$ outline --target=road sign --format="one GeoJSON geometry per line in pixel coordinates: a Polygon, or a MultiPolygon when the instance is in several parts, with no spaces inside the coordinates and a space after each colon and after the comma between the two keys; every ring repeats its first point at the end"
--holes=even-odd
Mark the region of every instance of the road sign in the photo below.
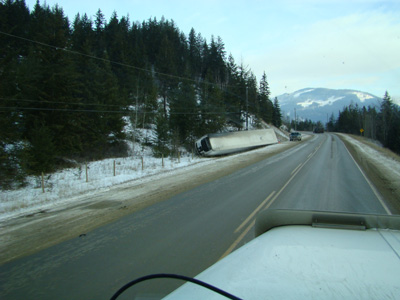
{"type": "Polygon", "coordinates": [[[363,133],[364,131],[364,129],[360,129],[360,133],[363,133]]]}

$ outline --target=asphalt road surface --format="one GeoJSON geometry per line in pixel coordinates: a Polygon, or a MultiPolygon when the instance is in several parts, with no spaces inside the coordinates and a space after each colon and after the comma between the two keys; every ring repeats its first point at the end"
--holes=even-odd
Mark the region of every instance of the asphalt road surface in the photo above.
{"type": "MultiPolygon", "coordinates": [[[[340,139],[334,135],[326,134],[317,135],[293,148],[231,174],[178,195],[78,237],[34,254],[0,266],[0,299],[109,299],[118,288],[137,277],[154,273],[175,273],[193,277],[224,256],[253,238],[255,214],[263,209],[284,208],[387,214],[390,213],[347,151],[340,139]]],[[[183,283],[171,280],[154,280],[129,290],[118,299],[154,299],[166,294],[183,283]]]]}

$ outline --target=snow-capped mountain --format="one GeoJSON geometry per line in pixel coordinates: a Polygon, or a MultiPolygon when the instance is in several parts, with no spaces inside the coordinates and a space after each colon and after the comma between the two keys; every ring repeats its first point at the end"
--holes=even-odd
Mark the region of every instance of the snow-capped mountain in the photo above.
{"type": "Polygon", "coordinates": [[[292,120],[294,117],[294,109],[296,109],[296,114],[299,119],[308,119],[315,122],[320,121],[325,124],[333,112],[335,118],[337,118],[339,111],[342,111],[345,106],[348,106],[352,103],[361,107],[375,106],[379,107],[381,99],[380,98],[369,93],[353,90],[340,90],[321,88],[306,88],[294,92],[277,96],[283,116],[288,115],[292,120]]]}

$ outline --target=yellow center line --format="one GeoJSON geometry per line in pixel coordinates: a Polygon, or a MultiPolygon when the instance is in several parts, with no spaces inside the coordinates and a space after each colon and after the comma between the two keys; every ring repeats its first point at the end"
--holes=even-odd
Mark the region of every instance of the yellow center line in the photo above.
{"type": "Polygon", "coordinates": [[[253,228],[255,224],[255,220],[253,220],[249,225],[240,235],[235,241],[227,250],[219,259],[220,260],[232,252],[234,249],[240,242],[249,231],[253,228]]]}
{"type": "Polygon", "coordinates": [[[302,164],[301,162],[291,173],[291,175],[296,172],[296,171],[302,164]]]}
{"type": "Polygon", "coordinates": [[[271,197],[275,194],[275,190],[255,209],[246,219],[234,232],[235,233],[239,232],[242,228],[243,227],[248,223],[251,218],[253,218],[256,213],[264,206],[266,202],[268,202],[271,197]]]}
{"type": "MultiPolygon", "coordinates": [[[[252,213],[233,233],[236,233],[241,230],[258,211],[266,204],[264,210],[268,209],[271,205],[279,196],[282,192],[289,184],[292,180],[306,164],[315,154],[321,146],[323,144],[321,143],[307,160],[303,163],[298,166],[291,174],[292,175],[282,188],[281,188],[276,195],[274,190],[252,213]],[[272,196],[273,197],[270,202],[268,202],[272,196]]],[[[242,240],[249,231],[254,227],[255,223],[255,218],[246,228],[234,242],[226,251],[220,258],[219,260],[223,258],[232,252],[235,248],[242,240]]]]}
{"type": "Polygon", "coordinates": [[[292,180],[300,171],[315,154],[321,146],[323,144],[320,144],[317,148],[307,160],[302,164],[300,164],[300,167],[295,169],[294,174],[292,171],[292,175],[289,179],[285,184],[273,198],[264,209],[265,210],[269,208],[274,201],[278,198],[281,193],[289,184],[292,180]]]}

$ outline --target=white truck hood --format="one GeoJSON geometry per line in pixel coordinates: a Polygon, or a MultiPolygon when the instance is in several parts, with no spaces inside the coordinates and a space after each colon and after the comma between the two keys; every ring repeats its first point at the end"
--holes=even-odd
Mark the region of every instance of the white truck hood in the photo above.
{"type": "MultiPolygon", "coordinates": [[[[371,228],[363,230],[313,227],[309,225],[291,225],[273,228],[223,259],[196,277],[196,278],[219,288],[242,299],[400,299],[400,230],[371,228]]],[[[164,299],[227,299],[222,296],[188,282],[164,299]]]]}

